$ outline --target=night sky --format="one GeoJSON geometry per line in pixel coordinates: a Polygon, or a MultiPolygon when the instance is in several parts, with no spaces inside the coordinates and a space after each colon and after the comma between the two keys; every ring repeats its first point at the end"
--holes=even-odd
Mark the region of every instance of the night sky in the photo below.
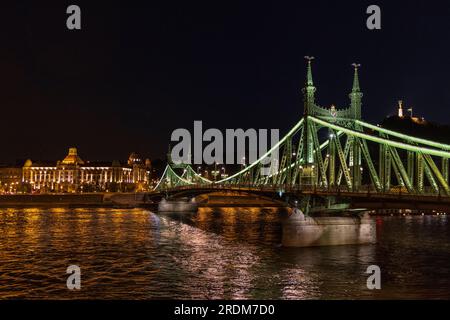
{"type": "Polygon", "coordinates": [[[328,1],[290,2],[210,1],[202,3],[195,1],[59,1],[16,1],[0,5],[0,96],[1,116],[0,163],[13,162],[18,159],[62,160],[70,146],[78,147],[80,156],[87,160],[125,160],[132,150],[151,158],[164,157],[173,130],[179,128],[192,129],[194,120],[203,120],[205,128],[279,128],[283,134],[299,120],[303,111],[301,91],[305,75],[305,55],[314,55],[313,72],[319,105],[347,106],[352,79],[351,62],[361,62],[360,82],[363,93],[363,118],[375,124],[395,111],[397,100],[403,99],[407,108],[413,106],[415,114],[437,122],[450,124],[450,7],[447,1],[328,1]],[[80,5],[82,12],[82,30],[72,32],[66,28],[66,7],[71,4],[80,5]],[[373,31],[366,29],[366,7],[371,4],[379,4],[382,14],[382,29],[373,31]]]}

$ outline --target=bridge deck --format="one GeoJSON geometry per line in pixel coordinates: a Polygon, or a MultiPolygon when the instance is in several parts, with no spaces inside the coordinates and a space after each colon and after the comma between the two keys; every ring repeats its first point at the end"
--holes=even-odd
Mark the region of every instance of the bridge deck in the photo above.
{"type": "Polygon", "coordinates": [[[310,188],[306,187],[278,186],[263,185],[259,186],[239,185],[191,185],[187,186],[181,186],[147,194],[150,198],[157,197],[194,197],[198,195],[216,192],[235,192],[255,194],[268,197],[278,201],[291,197],[300,199],[305,196],[325,197],[334,197],[348,201],[353,208],[368,208],[372,209],[385,208],[404,208],[430,210],[450,210],[450,197],[445,195],[438,195],[429,193],[415,194],[404,192],[400,189],[398,191],[382,192],[377,192],[369,187],[359,189],[362,191],[352,191],[345,188],[310,188]]]}

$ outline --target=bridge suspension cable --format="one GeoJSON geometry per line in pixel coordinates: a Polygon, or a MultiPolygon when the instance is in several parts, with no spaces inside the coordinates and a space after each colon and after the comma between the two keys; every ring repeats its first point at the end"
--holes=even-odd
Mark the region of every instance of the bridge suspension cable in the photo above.
{"type": "Polygon", "coordinates": [[[450,145],[433,141],[416,137],[404,134],[383,128],[370,124],[360,120],[355,120],[356,125],[357,124],[376,131],[399,138],[409,141],[434,147],[446,150],[450,150],[450,145]]]}
{"type": "MultiPolygon", "coordinates": [[[[415,152],[419,152],[427,154],[441,157],[450,158],[450,152],[443,151],[429,148],[416,146],[404,143],[386,139],[374,136],[358,131],[353,130],[324,121],[314,117],[310,116],[311,120],[318,124],[322,125],[326,127],[341,131],[348,134],[378,143],[387,145],[398,148],[415,152]]],[[[406,136],[406,137],[412,141],[410,136],[406,136]]]]}
{"type": "Polygon", "coordinates": [[[254,162],[245,168],[238,172],[226,178],[225,178],[215,182],[218,184],[223,183],[239,176],[247,172],[262,161],[263,160],[268,157],[274,152],[290,137],[296,133],[300,130],[303,124],[304,119],[302,118],[288,133],[269,150],[267,152],[254,162]]]}

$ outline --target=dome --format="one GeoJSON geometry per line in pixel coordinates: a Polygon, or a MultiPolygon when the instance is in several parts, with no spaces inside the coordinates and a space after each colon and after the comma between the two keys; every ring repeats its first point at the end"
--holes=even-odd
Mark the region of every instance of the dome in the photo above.
{"type": "Polygon", "coordinates": [[[68,154],[61,163],[64,164],[84,164],[84,162],[77,154],[77,148],[71,147],[73,148],[69,148],[69,152],[68,154]]]}
{"type": "Polygon", "coordinates": [[[31,159],[27,159],[24,164],[24,167],[31,167],[32,166],[32,162],[31,159]]]}

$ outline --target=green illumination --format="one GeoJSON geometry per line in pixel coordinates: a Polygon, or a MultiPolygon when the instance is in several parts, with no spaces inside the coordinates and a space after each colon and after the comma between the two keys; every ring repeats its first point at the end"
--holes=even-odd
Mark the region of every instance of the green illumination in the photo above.
{"type": "Polygon", "coordinates": [[[440,143],[420,138],[414,137],[400,133],[390,130],[378,127],[359,120],[355,120],[355,123],[373,130],[387,134],[396,137],[407,140],[407,141],[414,142],[430,146],[435,147],[446,150],[450,150],[450,145],[440,143]]]}
{"type": "Polygon", "coordinates": [[[190,165],[187,165],[186,168],[186,172],[188,172],[190,173],[195,177],[207,183],[212,183],[212,181],[208,179],[203,177],[199,174],[196,172],[195,171],[190,165]]]}
{"type": "Polygon", "coordinates": [[[411,136],[383,128],[361,121],[361,101],[363,94],[360,88],[358,72],[359,65],[354,64],[353,86],[349,95],[350,101],[349,107],[338,109],[333,106],[329,108],[320,106],[314,102],[316,89],[313,82],[311,64],[312,57],[304,57],[308,59],[304,93],[304,115],[289,132],[268,151],[258,159],[233,175],[217,181],[212,181],[201,176],[189,165],[184,166],[184,172],[180,177],[170,165],[166,166],[162,177],[155,188],[185,186],[226,184],[231,190],[241,185],[255,186],[268,185],[281,189],[287,186],[296,186],[300,191],[304,187],[324,188],[331,187],[342,187],[355,192],[403,192],[428,196],[446,196],[450,195],[449,174],[450,145],[411,136]],[[277,171],[263,176],[260,169],[267,166],[262,163],[277,149],[280,155],[277,171]],[[328,130],[328,136],[322,144],[319,140],[319,133],[321,129],[328,130]],[[368,141],[374,142],[380,150],[374,153],[368,146],[368,141]],[[363,128],[371,129],[375,133],[364,133],[363,128]],[[406,159],[402,158],[404,154],[401,150],[406,150],[406,159]],[[374,162],[373,157],[378,154],[379,159],[374,162]],[[432,194],[425,194],[430,190],[432,194]]]}
{"type": "Polygon", "coordinates": [[[168,165],[168,167],[169,173],[177,179],[187,184],[193,184],[192,182],[185,179],[181,177],[174,171],[170,165],[168,165]]]}
{"type": "Polygon", "coordinates": [[[450,152],[449,152],[421,147],[411,145],[395,141],[389,140],[382,138],[373,136],[346,128],[333,124],[324,121],[314,117],[310,116],[311,120],[326,127],[341,131],[347,134],[351,135],[371,141],[382,144],[398,148],[415,152],[420,152],[426,154],[447,158],[450,158],[450,152]]]}
{"type": "Polygon", "coordinates": [[[165,178],[169,165],[166,165],[165,169],[160,179],[157,184],[154,188],[153,191],[156,191],[159,187],[161,183],[165,178]]]}
{"type": "Polygon", "coordinates": [[[290,137],[296,133],[301,127],[304,121],[303,117],[280,141],[262,156],[254,162],[244,169],[231,176],[215,182],[217,184],[222,183],[239,176],[240,175],[248,171],[259,163],[265,158],[267,157],[280,146],[290,137]]]}

